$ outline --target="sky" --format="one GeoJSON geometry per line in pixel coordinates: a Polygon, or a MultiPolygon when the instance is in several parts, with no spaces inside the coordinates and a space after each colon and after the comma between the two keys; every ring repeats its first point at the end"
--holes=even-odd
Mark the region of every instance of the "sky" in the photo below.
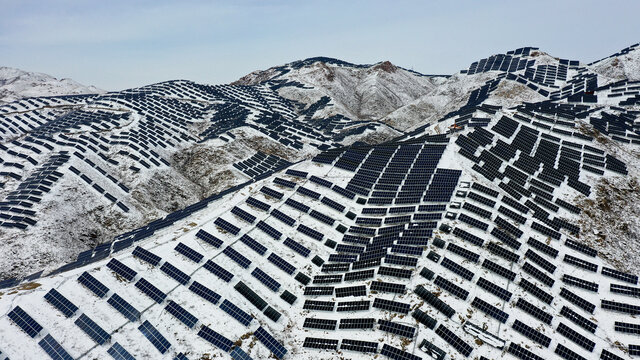
{"type": "Polygon", "coordinates": [[[438,1],[368,0],[364,1],[268,0],[193,1],[135,0],[92,1],[88,0],[0,0],[0,65],[46,73],[59,78],[71,78],[83,84],[94,85],[105,90],[118,90],[174,79],[187,79],[202,83],[219,84],[231,82],[250,72],[314,56],[328,56],[351,62],[368,64],[388,60],[397,65],[427,74],[452,74],[487,56],[525,46],[534,46],[556,57],[590,62],[607,56],[640,41],[640,0],[566,0],[503,1],[483,0],[438,1]]]}

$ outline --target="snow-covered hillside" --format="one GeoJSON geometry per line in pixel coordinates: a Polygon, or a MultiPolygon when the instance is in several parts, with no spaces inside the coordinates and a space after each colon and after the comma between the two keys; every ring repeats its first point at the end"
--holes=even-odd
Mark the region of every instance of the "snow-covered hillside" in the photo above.
{"type": "Polygon", "coordinates": [[[639,44],[590,65],[576,60],[558,59],[536,48],[526,47],[481,59],[453,76],[426,76],[385,63],[360,66],[329,58],[308,59],[249,74],[235,84],[213,86],[177,80],[107,94],[25,99],[0,107],[0,177],[0,241],[3,271],[14,276],[0,283],[0,358],[113,359],[373,359],[632,359],[640,355],[640,284],[639,198],[640,90],[636,65],[639,44]],[[616,59],[625,71],[611,70],[616,59]]]}
{"type": "Polygon", "coordinates": [[[29,72],[14,68],[6,67],[0,67],[0,104],[15,101],[23,98],[32,97],[50,96],[103,93],[104,91],[92,86],[85,86],[71,79],[58,79],[52,76],[41,73],[29,72]]]}

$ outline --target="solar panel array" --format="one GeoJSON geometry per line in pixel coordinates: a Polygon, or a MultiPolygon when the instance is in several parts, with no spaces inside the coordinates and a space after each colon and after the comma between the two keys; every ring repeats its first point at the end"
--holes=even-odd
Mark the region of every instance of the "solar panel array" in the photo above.
{"type": "MultiPolygon", "coordinates": [[[[174,239],[153,233],[207,206],[207,201],[161,220],[162,226],[150,225],[81,254],[75,263],[57,274],[74,280],[45,285],[36,300],[11,307],[6,316],[24,342],[35,341],[53,358],[69,356],[52,336],[62,339],[49,316],[32,304],[44,301],[61,322],[73,322],[93,343],[106,345],[88,350],[70,340],[69,350],[122,359],[151,355],[123,338],[134,325],[156,351],[181,360],[189,353],[185,343],[200,338],[233,358],[286,357],[385,356],[394,359],[440,358],[444,354],[462,356],[503,355],[492,346],[520,359],[537,359],[552,352],[563,358],[610,358],[637,351],[632,336],[638,335],[638,275],[610,268],[593,246],[588,244],[575,217],[585,210],[576,205],[575,197],[592,196],[593,177],[628,175],[626,163],[600,148],[598,140],[578,126],[585,121],[617,143],[640,144],[633,106],[635,93],[615,105],[592,103],[593,97],[603,97],[637,85],[625,82],[600,88],[588,68],[568,60],[558,60],[558,65],[538,63],[535,48],[523,48],[473,64],[466,74],[498,72],[470,93],[466,105],[438,119],[450,130],[435,136],[422,126],[384,144],[319,145],[350,120],[337,117],[331,120],[313,117],[316,111],[332,104],[326,97],[308,107],[283,101],[268,89],[291,86],[280,80],[269,80],[259,87],[210,89],[185,82],[153,86],[145,96],[164,98],[160,102],[174,103],[173,87],[189,89],[192,118],[178,116],[180,110],[162,117],[177,133],[167,137],[178,142],[196,118],[209,126],[198,137],[232,142],[235,125],[248,126],[298,151],[312,141],[319,150],[312,161],[293,165],[274,155],[258,153],[233,165],[254,180],[255,186],[235,188],[215,206],[203,211],[193,232],[185,228],[173,233],[174,239]],[[510,108],[484,103],[501,84],[520,83],[550,101],[523,103],[510,108]],[[279,115],[277,111],[251,113],[242,102],[249,98],[264,107],[277,105],[303,115],[305,123],[279,115]],[[212,104],[206,111],[196,103],[212,99],[213,94],[237,101],[212,104]],[[457,320],[488,325],[474,331],[457,320]],[[109,318],[133,324],[114,329],[109,318]],[[611,348],[602,338],[618,339],[621,346],[611,348]],[[158,312],[168,316],[155,323],[158,312]],[[170,123],[175,115],[184,122],[170,123]]],[[[94,175],[66,165],[71,156],[62,152],[38,170],[40,176],[55,184],[67,169],[95,190],[106,192],[94,175]]],[[[65,130],[124,120],[104,114],[77,114],[51,124],[65,130]]],[[[165,151],[142,156],[123,145],[134,164],[159,162],[165,151]]],[[[19,203],[0,221],[33,226],[34,213],[14,219],[19,203]]],[[[139,101],[136,89],[126,96],[112,94],[109,101],[126,106],[139,101]]],[[[126,203],[116,199],[113,203],[125,213],[126,203]]],[[[13,279],[2,286],[17,286],[13,279]]],[[[126,194],[125,184],[115,184],[126,194]]]]}

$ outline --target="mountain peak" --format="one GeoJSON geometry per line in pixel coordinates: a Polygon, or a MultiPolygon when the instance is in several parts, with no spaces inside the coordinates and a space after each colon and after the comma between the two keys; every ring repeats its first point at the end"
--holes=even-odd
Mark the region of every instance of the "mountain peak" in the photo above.
{"type": "Polygon", "coordinates": [[[373,69],[378,70],[380,70],[384,71],[388,73],[395,73],[398,68],[389,61],[388,60],[379,63],[374,66],[373,69]]]}
{"type": "Polygon", "coordinates": [[[5,103],[29,97],[89,94],[102,93],[105,91],[93,86],[89,86],[81,84],[69,78],[64,78],[60,79],[44,73],[32,72],[10,67],[0,67],[0,103],[5,103]]]}

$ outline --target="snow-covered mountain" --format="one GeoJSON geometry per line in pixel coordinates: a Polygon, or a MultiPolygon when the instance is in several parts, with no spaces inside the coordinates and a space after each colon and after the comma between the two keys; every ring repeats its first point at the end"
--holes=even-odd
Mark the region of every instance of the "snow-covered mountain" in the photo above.
{"type": "Polygon", "coordinates": [[[52,76],[43,73],[29,72],[14,68],[8,67],[0,67],[0,104],[11,102],[24,98],[34,97],[85,94],[92,94],[103,93],[104,91],[92,86],[83,85],[71,79],[66,78],[62,79],[58,79],[52,76]]]}
{"type": "Polygon", "coordinates": [[[422,75],[385,62],[362,66],[328,58],[311,58],[252,73],[233,84],[216,86],[178,80],[104,94],[28,98],[0,106],[0,271],[10,278],[0,283],[0,335],[0,359],[57,358],[173,359],[248,358],[533,359],[631,359],[640,352],[638,334],[640,254],[639,167],[640,123],[639,43],[591,64],[555,57],[531,46],[483,58],[453,76],[422,75]]]}

